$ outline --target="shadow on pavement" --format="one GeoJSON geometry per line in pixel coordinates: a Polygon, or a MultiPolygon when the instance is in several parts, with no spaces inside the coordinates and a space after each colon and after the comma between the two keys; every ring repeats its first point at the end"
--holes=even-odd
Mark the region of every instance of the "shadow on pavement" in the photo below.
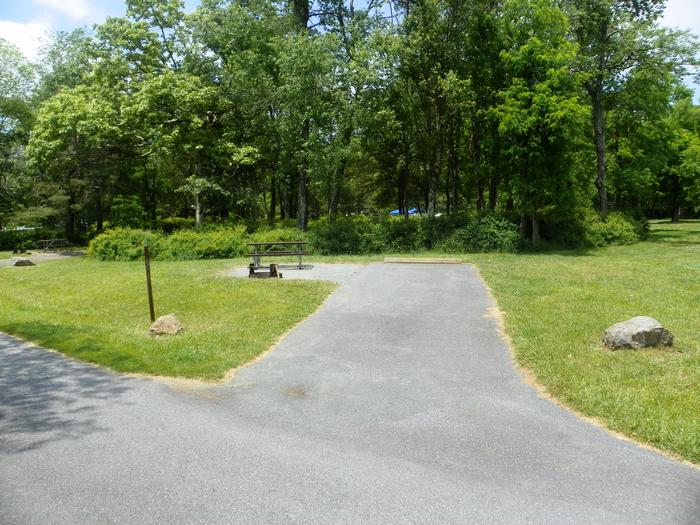
{"type": "Polygon", "coordinates": [[[131,379],[115,376],[103,370],[79,363],[42,349],[33,347],[6,335],[0,333],[0,455],[13,454],[35,449],[51,442],[69,439],[77,439],[85,435],[109,430],[98,423],[100,411],[106,401],[124,404],[123,395],[130,390],[131,379]]]}

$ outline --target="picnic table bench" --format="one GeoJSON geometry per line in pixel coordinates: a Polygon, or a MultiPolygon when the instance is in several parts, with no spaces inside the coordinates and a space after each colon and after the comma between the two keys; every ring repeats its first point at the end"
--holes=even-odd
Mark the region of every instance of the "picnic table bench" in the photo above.
{"type": "Polygon", "coordinates": [[[67,239],[41,239],[36,241],[37,248],[46,251],[50,251],[68,247],[68,243],[67,239]]]}
{"type": "Polygon", "coordinates": [[[250,268],[257,269],[262,268],[260,261],[261,257],[273,257],[294,256],[298,257],[298,264],[295,266],[299,269],[303,269],[302,261],[302,257],[309,254],[303,247],[308,244],[306,241],[277,241],[273,242],[265,242],[247,243],[247,246],[251,247],[248,256],[254,258],[250,268]]]}

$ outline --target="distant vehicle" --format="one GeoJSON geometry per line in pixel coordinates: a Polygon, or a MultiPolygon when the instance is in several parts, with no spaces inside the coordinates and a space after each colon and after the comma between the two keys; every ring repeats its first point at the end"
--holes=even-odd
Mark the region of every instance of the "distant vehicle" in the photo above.
{"type": "MultiPolygon", "coordinates": [[[[408,215],[422,214],[426,211],[420,208],[412,207],[414,208],[409,209],[408,211],[408,215]]],[[[401,211],[398,209],[389,212],[390,217],[391,216],[398,216],[402,215],[401,211]]]]}

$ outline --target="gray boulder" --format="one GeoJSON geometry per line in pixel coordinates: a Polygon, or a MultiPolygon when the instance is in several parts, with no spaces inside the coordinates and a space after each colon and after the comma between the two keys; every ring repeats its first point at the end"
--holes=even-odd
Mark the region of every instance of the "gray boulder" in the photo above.
{"type": "Polygon", "coordinates": [[[603,343],[609,348],[613,350],[624,348],[631,348],[636,349],[648,347],[653,347],[661,345],[668,346],[672,346],[673,342],[673,335],[667,330],[656,320],[650,317],[642,316],[638,316],[624,322],[618,323],[608,328],[605,332],[603,338],[603,343]]]}
{"type": "Polygon", "coordinates": [[[15,257],[13,259],[13,266],[19,266],[17,267],[28,266],[35,266],[35,264],[29,259],[27,258],[15,257]]]}
{"type": "Polygon", "coordinates": [[[160,317],[153,323],[149,329],[150,334],[158,336],[163,335],[175,335],[182,331],[182,325],[174,314],[169,314],[160,317]]]}

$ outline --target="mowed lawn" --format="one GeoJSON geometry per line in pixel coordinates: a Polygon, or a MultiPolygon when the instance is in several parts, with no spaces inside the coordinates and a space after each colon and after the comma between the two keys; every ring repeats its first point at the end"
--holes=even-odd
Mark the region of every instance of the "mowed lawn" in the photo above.
{"type": "MultiPolygon", "coordinates": [[[[654,223],[648,240],[629,246],[532,254],[486,254],[460,255],[464,260],[476,264],[497,298],[518,359],[560,401],[614,430],[700,464],[700,221],[677,224],[654,223]],[[637,315],[655,316],[676,336],[674,348],[610,352],[599,342],[606,327],[637,315]]],[[[187,330],[177,337],[154,339],[145,332],[149,326],[143,263],[110,263],[73,259],[44,263],[32,268],[0,268],[0,329],[64,353],[122,371],[219,380],[231,368],[247,362],[271,346],[289,328],[315,310],[335,286],[328,283],[275,280],[232,279],[220,276],[224,268],[244,265],[246,261],[153,262],[153,273],[157,314],[177,313],[187,330]]],[[[366,262],[382,260],[383,256],[312,257],[317,262],[366,262]]]]}
{"type": "Polygon", "coordinates": [[[521,255],[482,255],[471,257],[492,289],[504,314],[506,328],[513,341],[519,362],[532,371],[552,395],[586,415],[596,417],[608,427],[700,464],[700,221],[679,224],[655,223],[647,241],[628,246],[593,250],[521,255]],[[604,350],[599,342],[607,326],[637,315],[655,317],[676,336],[673,349],[626,350],[613,352],[604,350]]]}
{"type": "Polygon", "coordinates": [[[279,337],[314,311],[336,286],[329,283],[276,280],[251,280],[226,277],[220,273],[232,263],[220,261],[174,262],[152,262],[156,315],[176,313],[186,330],[178,336],[154,338],[146,332],[150,324],[143,263],[112,263],[75,259],[40,263],[33,268],[0,267],[0,330],[72,356],[112,368],[118,371],[216,380],[222,378],[229,369],[244,364],[272,346],[279,337]]]}

